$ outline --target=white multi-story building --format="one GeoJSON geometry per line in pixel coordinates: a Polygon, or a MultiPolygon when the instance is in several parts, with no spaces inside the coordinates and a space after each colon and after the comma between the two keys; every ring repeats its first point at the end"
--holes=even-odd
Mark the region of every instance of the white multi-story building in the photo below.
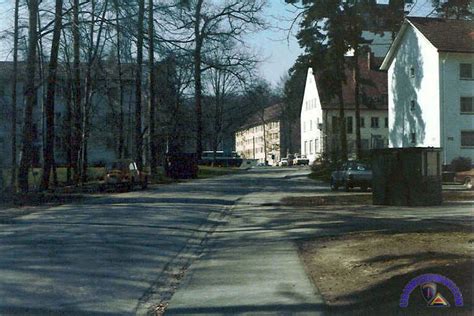
{"type": "MultiPolygon", "coordinates": [[[[323,86],[310,67],[308,71],[300,119],[301,129],[301,154],[307,156],[311,162],[324,154],[330,157],[338,153],[340,144],[338,128],[339,112],[339,106],[337,98],[332,98],[328,101],[323,97],[325,92],[319,87],[323,86]]],[[[388,130],[387,101],[387,86],[386,73],[378,70],[381,59],[368,52],[366,58],[362,57],[359,60],[360,73],[364,83],[361,87],[360,117],[361,133],[361,145],[364,150],[388,146],[387,134],[388,130]]],[[[354,83],[352,77],[352,70],[346,69],[347,80],[343,86],[344,114],[346,119],[347,139],[347,144],[349,156],[354,156],[356,147],[355,143],[356,137],[354,83]]]]}
{"type": "Polygon", "coordinates": [[[389,146],[397,148],[404,147],[441,147],[443,151],[443,164],[450,164],[453,159],[460,156],[474,158],[474,77],[473,73],[474,55],[474,23],[470,21],[414,17],[409,17],[405,21],[380,69],[388,71],[389,111],[389,146]]]}
{"type": "Polygon", "coordinates": [[[267,163],[270,165],[276,165],[281,159],[289,154],[293,154],[299,146],[299,127],[297,122],[288,122],[283,114],[283,104],[277,104],[266,108],[249,118],[245,125],[235,132],[235,137],[236,151],[243,159],[255,159],[262,163],[267,163]]]}

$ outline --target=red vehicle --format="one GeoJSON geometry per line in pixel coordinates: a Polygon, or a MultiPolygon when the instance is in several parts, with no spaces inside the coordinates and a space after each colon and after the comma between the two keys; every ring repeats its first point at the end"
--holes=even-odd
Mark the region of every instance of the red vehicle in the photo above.
{"type": "Polygon", "coordinates": [[[140,185],[142,189],[146,189],[148,184],[148,174],[138,169],[137,164],[132,160],[125,159],[106,164],[105,186],[122,187],[126,187],[129,191],[133,189],[135,185],[140,185]]]}

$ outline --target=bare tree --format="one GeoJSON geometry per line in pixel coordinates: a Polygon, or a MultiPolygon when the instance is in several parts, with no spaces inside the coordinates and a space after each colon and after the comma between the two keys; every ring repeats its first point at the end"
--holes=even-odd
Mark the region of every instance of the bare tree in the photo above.
{"type": "Polygon", "coordinates": [[[26,77],[25,90],[26,101],[23,131],[23,141],[18,179],[19,187],[22,192],[27,192],[29,188],[28,175],[32,160],[33,125],[33,109],[37,101],[36,94],[35,80],[37,53],[37,44],[38,36],[37,29],[38,7],[38,0],[30,0],[28,8],[29,16],[28,46],[27,65],[26,73],[29,75],[26,77]]]}
{"type": "Polygon", "coordinates": [[[62,12],[63,0],[56,0],[55,11],[55,20],[50,59],[48,70],[47,89],[47,94],[45,107],[47,124],[46,139],[46,143],[43,149],[43,170],[42,189],[48,189],[50,176],[51,171],[55,163],[54,153],[55,127],[54,116],[57,73],[57,69],[59,48],[62,24],[62,12]]]}
{"type": "Polygon", "coordinates": [[[18,71],[18,52],[19,30],[19,0],[15,0],[14,19],[13,51],[13,69],[12,92],[12,115],[11,136],[12,138],[11,143],[12,147],[11,158],[11,174],[10,185],[13,191],[17,190],[16,189],[17,157],[17,125],[17,93],[18,71]]]}
{"type": "Polygon", "coordinates": [[[203,91],[202,75],[209,67],[204,64],[203,56],[207,54],[206,47],[212,47],[211,43],[232,39],[243,44],[242,38],[246,33],[265,26],[263,21],[259,15],[265,4],[265,0],[233,0],[224,2],[198,0],[188,1],[187,10],[179,11],[179,15],[172,18],[179,21],[169,21],[171,25],[176,24],[176,30],[184,33],[182,39],[175,42],[180,43],[193,43],[192,49],[194,68],[194,98],[196,118],[196,151],[198,156],[201,156],[203,149],[202,95],[203,91]],[[187,31],[193,32],[190,35],[187,31]]]}
{"type": "Polygon", "coordinates": [[[148,102],[149,120],[149,140],[150,162],[150,170],[152,175],[156,175],[158,170],[158,163],[157,158],[158,154],[157,147],[157,138],[155,125],[156,123],[156,89],[155,91],[156,83],[155,69],[154,48],[154,5],[153,0],[148,0],[148,50],[149,84],[149,98],[148,102]]]}
{"type": "Polygon", "coordinates": [[[73,122],[72,149],[72,163],[74,171],[74,180],[77,184],[80,180],[80,176],[81,170],[79,162],[80,156],[80,147],[82,135],[81,126],[82,128],[82,109],[81,104],[82,100],[81,87],[80,53],[80,40],[79,17],[79,11],[80,5],[79,0],[74,0],[73,5],[73,19],[72,24],[73,46],[73,77],[72,81],[73,87],[73,105],[74,109],[72,113],[74,124],[73,122]]]}
{"type": "Polygon", "coordinates": [[[142,119],[142,69],[143,57],[144,25],[144,0],[139,0],[138,18],[137,33],[137,64],[135,86],[135,130],[136,162],[140,170],[143,166],[142,152],[143,148],[142,119]]]}
{"type": "Polygon", "coordinates": [[[122,32],[120,26],[120,6],[118,0],[114,0],[115,17],[116,37],[116,53],[118,73],[119,87],[119,107],[120,111],[119,130],[119,141],[118,152],[120,158],[124,158],[125,147],[124,122],[124,88],[122,68],[121,43],[121,38],[122,32]]]}

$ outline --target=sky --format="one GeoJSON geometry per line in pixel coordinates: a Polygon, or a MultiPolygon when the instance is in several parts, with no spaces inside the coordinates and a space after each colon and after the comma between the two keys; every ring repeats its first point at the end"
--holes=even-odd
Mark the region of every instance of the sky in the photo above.
{"type": "MultiPolygon", "coordinates": [[[[290,29],[292,22],[297,16],[299,11],[290,5],[286,4],[284,0],[267,0],[268,4],[265,8],[263,15],[269,25],[268,29],[248,36],[246,40],[247,46],[251,48],[255,53],[259,55],[262,61],[258,68],[260,75],[275,86],[279,83],[281,79],[288,71],[295,61],[298,55],[302,53],[295,37],[298,27],[297,22],[291,31],[290,29]]],[[[0,0],[0,37],[4,30],[11,30],[13,22],[13,0],[0,0]]],[[[424,16],[431,11],[431,0],[414,0],[414,5],[409,15],[424,16]]],[[[0,60],[9,59],[8,53],[11,49],[1,41],[0,43],[0,60]]],[[[383,0],[379,2],[386,2],[389,0],[383,0]]]]}

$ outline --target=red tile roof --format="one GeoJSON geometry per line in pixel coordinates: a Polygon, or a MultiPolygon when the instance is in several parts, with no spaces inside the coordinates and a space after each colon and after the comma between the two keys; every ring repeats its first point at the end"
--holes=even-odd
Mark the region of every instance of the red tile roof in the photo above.
{"type": "MultiPolygon", "coordinates": [[[[263,118],[266,123],[280,120],[283,111],[284,105],[282,104],[277,104],[266,107],[263,112],[263,118]]],[[[240,127],[239,130],[243,130],[256,126],[262,125],[262,111],[259,111],[259,112],[252,115],[245,123],[245,124],[240,127]]]]}
{"type": "MultiPolygon", "coordinates": [[[[387,86],[387,73],[382,71],[378,70],[383,58],[374,57],[368,54],[365,58],[361,55],[359,58],[360,78],[367,83],[365,83],[360,85],[361,96],[360,109],[388,109],[387,86]],[[369,63],[371,64],[369,68],[369,63]]],[[[355,96],[354,89],[353,70],[347,66],[346,69],[346,82],[343,86],[343,96],[345,109],[355,109],[355,96]]],[[[322,109],[335,109],[339,108],[339,103],[337,98],[333,98],[330,102],[322,105],[322,109]]],[[[325,91],[319,91],[320,96],[325,91]]],[[[349,63],[351,62],[350,57],[347,57],[349,63]]]]}
{"type": "Polygon", "coordinates": [[[452,52],[473,53],[474,51],[474,21],[466,20],[460,20],[436,18],[414,17],[407,17],[408,21],[415,27],[440,51],[452,52]]]}

